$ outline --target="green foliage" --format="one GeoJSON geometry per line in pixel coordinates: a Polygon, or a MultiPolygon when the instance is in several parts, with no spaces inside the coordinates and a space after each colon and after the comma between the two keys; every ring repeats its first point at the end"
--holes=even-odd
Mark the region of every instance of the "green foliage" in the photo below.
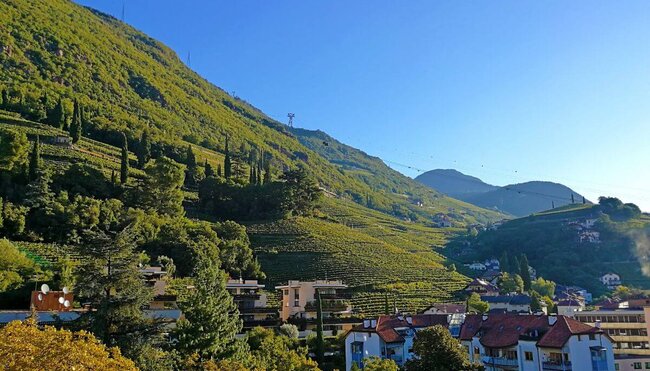
{"type": "Polygon", "coordinates": [[[282,325],[281,325],[278,331],[280,335],[285,336],[291,339],[297,339],[299,335],[299,331],[296,325],[292,324],[286,323],[282,325]]]}
{"type": "Polygon", "coordinates": [[[151,158],[151,145],[147,131],[144,131],[141,136],[140,139],[137,152],[138,167],[142,169],[151,158]]]}
{"type": "Polygon", "coordinates": [[[90,165],[77,163],[72,165],[62,173],[54,176],[52,186],[55,191],[65,190],[70,196],[78,195],[103,199],[109,198],[113,193],[113,187],[102,171],[90,165]]]}
{"type": "Polygon", "coordinates": [[[520,267],[520,276],[522,277],[524,289],[526,291],[530,290],[531,286],[531,277],[529,269],[529,263],[526,255],[522,254],[520,261],[519,259],[520,267]]]}
{"type": "Polygon", "coordinates": [[[322,193],[317,183],[312,176],[308,174],[304,168],[299,168],[294,170],[290,170],[284,173],[280,179],[284,181],[283,188],[283,195],[282,204],[283,210],[291,215],[309,215],[313,210],[322,193]]]}
{"type": "Polygon", "coordinates": [[[319,370],[317,364],[307,356],[307,349],[303,347],[297,347],[297,343],[294,339],[283,336],[276,335],[273,330],[257,327],[248,332],[247,338],[251,353],[253,365],[252,369],[258,368],[270,371],[315,371],[319,370]]]}
{"type": "Polygon", "coordinates": [[[362,361],[364,366],[363,370],[368,371],[398,371],[399,369],[397,365],[393,360],[389,359],[382,359],[378,357],[372,357],[366,358],[362,361]]]}
{"type": "Polygon", "coordinates": [[[472,293],[469,298],[468,297],[467,304],[468,310],[473,311],[477,313],[485,313],[489,311],[489,303],[482,301],[480,295],[476,293],[472,293]]]}
{"type": "Polygon", "coordinates": [[[25,282],[25,280],[35,273],[40,271],[39,267],[23,253],[18,250],[12,243],[5,239],[0,239],[0,293],[1,293],[20,286],[25,282]]]}
{"type": "Polygon", "coordinates": [[[477,370],[478,368],[469,363],[468,358],[460,344],[457,340],[452,337],[447,328],[440,325],[436,325],[418,332],[413,344],[413,350],[416,357],[408,361],[405,368],[408,371],[445,371],[449,370],[466,371],[477,370]]]}
{"type": "Polygon", "coordinates": [[[120,178],[120,184],[126,184],[129,174],[129,165],[128,146],[128,142],[125,134],[122,132],[122,148],[121,155],[120,178]]]}
{"type": "Polygon", "coordinates": [[[250,242],[244,226],[231,221],[224,222],[215,224],[214,228],[220,238],[219,249],[219,253],[222,264],[222,268],[232,277],[244,277],[248,279],[256,279],[261,280],[266,277],[258,261],[254,258],[252,249],[250,247],[250,242]]]}
{"type": "Polygon", "coordinates": [[[500,287],[500,291],[505,294],[512,293],[519,293],[523,292],[524,288],[524,283],[522,278],[517,274],[513,275],[507,272],[503,272],[500,281],[499,285],[500,287]]]}
{"type": "Polygon", "coordinates": [[[57,103],[54,109],[49,114],[47,119],[48,123],[56,128],[63,129],[65,122],[65,109],[63,104],[63,100],[60,98],[57,103]]]}
{"type": "Polygon", "coordinates": [[[83,121],[82,123],[83,108],[75,98],[74,103],[74,107],[73,112],[72,121],[70,125],[69,132],[73,144],[77,143],[81,137],[83,121]]]}
{"type": "Polygon", "coordinates": [[[185,174],[181,165],[166,157],[161,157],[148,164],[145,168],[145,177],[138,191],[138,204],[145,209],[172,216],[182,216],[184,212],[182,204],[184,197],[181,188],[183,186],[185,174]]]}
{"type": "Polygon", "coordinates": [[[28,171],[28,176],[30,180],[35,180],[38,176],[41,168],[40,147],[40,141],[38,135],[34,142],[31,154],[30,155],[28,171]]]}
{"type": "Polygon", "coordinates": [[[554,281],[546,280],[539,276],[536,280],[532,281],[531,285],[531,289],[538,293],[542,296],[554,297],[555,289],[556,285],[554,281]]]}
{"type": "Polygon", "coordinates": [[[28,208],[5,201],[2,206],[2,217],[3,221],[1,230],[6,237],[18,237],[23,233],[26,223],[26,216],[28,208]]]}
{"type": "Polygon", "coordinates": [[[0,170],[11,171],[21,167],[26,161],[29,148],[27,138],[24,133],[9,129],[0,128],[0,170]]]}

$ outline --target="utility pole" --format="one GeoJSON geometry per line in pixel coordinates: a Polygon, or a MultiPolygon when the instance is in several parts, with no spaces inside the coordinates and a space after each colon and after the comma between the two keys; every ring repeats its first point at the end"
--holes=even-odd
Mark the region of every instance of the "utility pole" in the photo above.
{"type": "Polygon", "coordinates": [[[295,116],[295,114],[293,113],[288,113],[288,115],[287,115],[289,119],[288,124],[289,127],[293,128],[293,119],[295,116]]]}
{"type": "Polygon", "coordinates": [[[191,53],[192,52],[188,51],[187,58],[187,66],[191,68],[191,53]]]}
{"type": "Polygon", "coordinates": [[[125,18],[125,3],[123,0],[122,4],[121,17],[121,21],[124,22],[125,18]]]}

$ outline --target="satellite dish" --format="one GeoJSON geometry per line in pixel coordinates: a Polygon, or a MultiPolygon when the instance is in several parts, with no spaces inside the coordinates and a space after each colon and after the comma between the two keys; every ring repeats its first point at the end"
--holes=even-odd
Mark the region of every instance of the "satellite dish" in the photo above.
{"type": "Polygon", "coordinates": [[[69,293],[69,289],[67,287],[63,287],[62,291],[63,291],[64,294],[68,294],[69,293]]]}
{"type": "Polygon", "coordinates": [[[43,296],[40,292],[37,297],[39,301],[42,301],[43,300],[43,296]]]}
{"type": "Polygon", "coordinates": [[[66,308],[70,307],[70,303],[69,300],[65,300],[63,304],[65,308],[66,306],[66,308]]]}
{"type": "Polygon", "coordinates": [[[47,294],[50,290],[49,286],[46,284],[42,284],[41,288],[41,292],[44,294],[47,294]]]}
{"type": "Polygon", "coordinates": [[[62,297],[59,297],[58,301],[60,304],[64,304],[65,300],[64,297],[60,296],[62,297]]]}

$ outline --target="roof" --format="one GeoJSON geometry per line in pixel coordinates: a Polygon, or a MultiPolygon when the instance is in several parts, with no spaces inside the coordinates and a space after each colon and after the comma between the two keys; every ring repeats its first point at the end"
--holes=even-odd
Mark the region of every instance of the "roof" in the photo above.
{"type": "Polygon", "coordinates": [[[489,291],[494,291],[498,292],[498,288],[494,285],[491,283],[486,281],[486,280],[478,278],[476,278],[466,286],[466,291],[471,286],[479,285],[489,291]]]}
{"type": "Polygon", "coordinates": [[[486,296],[481,296],[481,300],[490,303],[500,303],[514,305],[530,305],[531,301],[530,296],[521,294],[519,295],[508,295],[486,296]]]}
{"type": "Polygon", "coordinates": [[[606,299],[594,304],[593,305],[602,309],[618,309],[621,301],[610,299],[612,298],[608,298],[606,299]]]}
{"type": "Polygon", "coordinates": [[[580,301],[573,299],[569,299],[571,300],[562,300],[557,303],[556,306],[578,307],[582,307],[583,305],[580,301]]]}
{"type": "Polygon", "coordinates": [[[593,334],[601,331],[599,329],[565,316],[558,316],[554,325],[550,327],[549,331],[539,340],[537,345],[541,347],[558,348],[562,348],[572,335],[593,334]]]}
{"type": "Polygon", "coordinates": [[[388,343],[403,342],[405,338],[395,329],[401,329],[406,328],[414,330],[418,328],[422,328],[431,327],[437,325],[448,326],[448,314],[420,314],[411,316],[398,316],[394,315],[390,316],[385,315],[381,316],[377,319],[376,327],[366,327],[362,324],[354,327],[350,332],[376,332],[384,342],[388,343]],[[411,323],[407,322],[407,318],[412,318],[411,323]]]}
{"type": "Polygon", "coordinates": [[[479,340],[482,345],[491,348],[503,348],[516,345],[519,341],[520,337],[535,331],[539,334],[548,330],[549,325],[547,316],[543,315],[519,315],[497,314],[488,316],[487,320],[482,323],[480,329],[482,333],[479,340]]]}
{"type": "MultiPolygon", "coordinates": [[[[77,312],[72,311],[66,312],[42,311],[36,311],[38,323],[53,323],[57,322],[57,319],[64,322],[73,321],[79,318],[80,314],[77,312]]],[[[28,310],[24,311],[0,311],[0,324],[6,324],[13,321],[24,321],[31,315],[31,311],[28,310]]]]}
{"type": "Polygon", "coordinates": [[[447,314],[458,313],[465,313],[466,309],[465,304],[443,303],[438,303],[432,305],[425,310],[425,312],[434,309],[438,312],[442,314],[443,313],[447,314]]]}

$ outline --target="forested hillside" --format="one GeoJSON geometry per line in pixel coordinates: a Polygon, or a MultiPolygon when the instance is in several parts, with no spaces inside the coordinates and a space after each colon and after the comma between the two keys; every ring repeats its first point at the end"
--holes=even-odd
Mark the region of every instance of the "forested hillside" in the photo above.
{"type": "Polygon", "coordinates": [[[634,204],[624,204],[616,198],[601,198],[600,204],[575,204],[522,218],[509,221],[493,229],[479,233],[476,237],[464,238],[452,244],[451,250],[455,256],[467,261],[492,257],[501,258],[506,254],[511,257],[526,254],[531,266],[536,269],[538,274],[559,283],[580,285],[599,295],[607,290],[598,280],[604,273],[613,272],[619,274],[624,285],[642,288],[650,288],[650,280],[647,276],[647,243],[642,236],[650,227],[650,216],[643,214],[634,204]]]}

